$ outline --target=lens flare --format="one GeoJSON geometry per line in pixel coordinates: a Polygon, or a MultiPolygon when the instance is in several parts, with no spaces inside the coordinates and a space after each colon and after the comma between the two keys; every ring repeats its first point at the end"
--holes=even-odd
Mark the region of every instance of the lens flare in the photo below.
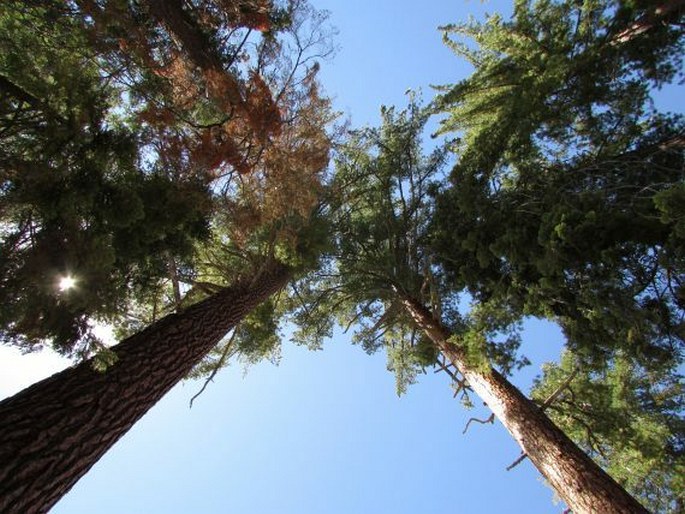
{"type": "Polygon", "coordinates": [[[58,287],[60,291],[66,291],[75,287],[76,281],[73,277],[69,276],[65,276],[60,278],[59,282],[58,287]]]}

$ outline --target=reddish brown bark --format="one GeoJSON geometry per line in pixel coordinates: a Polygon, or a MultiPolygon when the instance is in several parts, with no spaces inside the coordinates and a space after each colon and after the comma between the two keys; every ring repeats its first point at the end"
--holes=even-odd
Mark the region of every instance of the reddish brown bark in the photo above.
{"type": "Polygon", "coordinates": [[[645,509],[562,432],[544,413],[540,408],[527,398],[501,374],[491,368],[484,371],[469,364],[463,349],[449,341],[451,335],[431,314],[425,307],[412,298],[406,297],[401,299],[407,312],[438,348],[461,372],[475,393],[479,395],[518,443],[534,465],[575,514],[619,514],[648,513],[645,509]]]}
{"type": "Polygon", "coordinates": [[[112,348],[119,360],[104,373],[96,372],[88,361],[41,381],[0,403],[0,511],[4,514],[30,514],[47,512],[110,447],[167,392],[189,372],[219,341],[222,337],[256,306],[285,285],[289,277],[288,268],[276,263],[251,280],[242,280],[180,313],[170,315],[112,348]]]}

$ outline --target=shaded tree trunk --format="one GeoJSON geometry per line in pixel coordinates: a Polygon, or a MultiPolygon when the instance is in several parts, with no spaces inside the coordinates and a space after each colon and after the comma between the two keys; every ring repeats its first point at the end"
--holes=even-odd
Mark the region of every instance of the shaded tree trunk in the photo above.
{"type": "Polygon", "coordinates": [[[459,346],[448,341],[451,335],[440,323],[435,320],[427,309],[413,298],[405,296],[400,299],[406,311],[437,347],[459,370],[472,388],[488,406],[517,442],[538,470],[558,494],[576,514],[615,514],[648,513],[643,507],[562,432],[544,413],[540,408],[527,398],[501,374],[492,368],[484,371],[470,365],[464,351],[459,346]]]}
{"type": "MultiPolygon", "coordinates": [[[[24,103],[28,105],[34,110],[42,110],[46,117],[56,120],[64,124],[67,121],[54,111],[47,103],[16,84],[4,75],[0,74],[0,98],[5,97],[4,99],[14,98],[20,104],[17,110],[21,110],[21,104],[24,103]]],[[[3,120],[3,125],[7,125],[8,121],[3,120]]]]}
{"type": "Polygon", "coordinates": [[[227,98],[231,105],[243,108],[245,103],[239,84],[231,74],[226,72],[220,58],[213,50],[215,46],[208,39],[201,28],[183,8],[183,2],[179,0],[144,0],[150,9],[150,13],[161,23],[178,39],[190,60],[202,70],[209,80],[209,85],[211,92],[214,96],[227,98]],[[221,76],[217,84],[213,83],[221,76]]]}
{"type": "Polygon", "coordinates": [[[676,23],[682,14],[685,7],[685,0],[666,0],[661,3],[654,6],[644,15],[639,19],[616,35],[612,40],[612,44],[620,44],[628,42],[648,31],[652,29],[655,25],[663,23],[663,24],[676,23]]]}
{"type": "Polygon", "coordinates": [[[30,514],[47,512],[134,423],[139,419],[198,363],[246,314],[287,283],[290,273],[285,266],[275,263],[262,270],[253,280],[242,280],[180,313],[170,315],[112,348],[119,360],[103,373],[95,371],[89,361],[67,369],[33,385],[0,403],[0,511],[4,514],[30,514]]]}

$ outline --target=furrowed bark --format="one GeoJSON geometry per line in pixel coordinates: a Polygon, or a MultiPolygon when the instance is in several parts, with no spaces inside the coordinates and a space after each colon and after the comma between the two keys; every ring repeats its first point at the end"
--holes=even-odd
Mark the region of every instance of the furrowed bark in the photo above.
{"type": "Polygon", "coordinates": [[[0,402],[0,511],[4,514],[31,514],[47,512],[134,423],[139,419],[178,382],[250,311],[286,284],[290,275],[288,268],[274,262],[251,280],[242,280],[178,314],[172,314],[112,348],[119,360],[103,373],[95,371],[89,361],[58,373],[0,402]]]}
{"type": "Polygon", "coordinates": [[[518,443],[534,465],[575,514],[619,514],[648,513],[646,509],[630,495],[562,432],[539,408],[503,376],[493,368],[483,371],[470,365],[462,348],[448,341],[451,335],[431,314],[424,306],[411,297],[405,296],[401,300],[406,311],[437,347],[459,370],[474,391],[483,400],[518,443]]]}

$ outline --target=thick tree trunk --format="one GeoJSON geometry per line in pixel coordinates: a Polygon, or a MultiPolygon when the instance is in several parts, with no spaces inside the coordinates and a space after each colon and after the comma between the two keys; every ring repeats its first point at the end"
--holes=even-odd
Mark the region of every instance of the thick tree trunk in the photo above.
{"type": "Polygon", "coordinates": [[[251,280],[242,280],[180,313],[170,315],[112,348],[119,360],[103,373],[95,371],[88,361],[41,381],[0,403],[0,511],[4,514],[30,514],[47,512],[121,436],[178,382],[252,309],[286,284],[289,277],[288,268],[275,263],[251,280]]]}
{"type": "Polygon", "coordinates": [[[436,345],[441,352],[458,368],[474,391],[483,400],[518,443],[534,465],[575,514],[614,514],[647,513],[645,509],[576,445],[546,416],[542,410],[526,397],[502,375],[492,368],[486,371],[476,369],[468,363],[464,352],[459,346],[448,341],[451,335],[440,323],[435,320],[427,309],[413,298],[402,297],[403,306],[414,321],[436,345]]]}

